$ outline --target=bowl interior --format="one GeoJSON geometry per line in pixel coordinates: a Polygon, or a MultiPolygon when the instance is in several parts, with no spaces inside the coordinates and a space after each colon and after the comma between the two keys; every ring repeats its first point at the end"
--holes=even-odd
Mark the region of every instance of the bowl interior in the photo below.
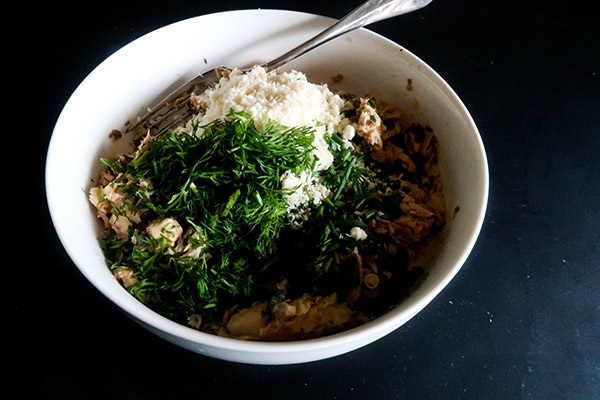
{"type": "Polygon", "coordinates": [[[91,72],[71,96],[57,121],[49,146],[46,168],[46,185],[49,210],[60,240],[75,264],[95,287],[143,325],[158,334],[178,344],[204,354],[237,361],[275,364],[308,361],[336,355],[368,343],[395,329],[425,307],[456,274],[473,246],[481,226],[487,201],[488,175],[485,153],[476,126],[461,101],[439,75],[406,49],[368,30],[361,29],[343,36],[299,58],[284,68],[303,70],[311,81],[328,83],[331,87],[360,95],[370,93],[399,107],[410,121],[425,123],[434,129],[441,145],[441,167],[448,210],[448,224],[432,246],[430,274],[408,299],[391,312],[362,327],[326,338],[290,343],[256,343],[213,337],[169,321],[148,309],[123,290],[107,269],[97,239],[99,228],[85,194],[99,168],[98,158],[112,156],[128,148],[127,137],[113,143],[107,135],[114,129],[122,129],[126,121],[131,121],[157,98],[199,72],[218,66],[243,67],[268,61],[321,31],[333,22],[331,18],[280,10],[246,10],[201,16],[170,25],[143,36],[116,52],[91,72]],[[249,27],[241,37],[234,32],[239,25],[249,27]],[[344,78],[335,85],[331,78],[340,73],[344,78]],[[454,207],[460,207],[460,212],[453,214],[454,207]]]}

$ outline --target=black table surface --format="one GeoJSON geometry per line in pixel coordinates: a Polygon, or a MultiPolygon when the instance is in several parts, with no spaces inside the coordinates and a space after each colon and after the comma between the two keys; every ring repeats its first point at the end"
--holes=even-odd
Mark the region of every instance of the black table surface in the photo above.
{"type": "Polygon", "coordinates": [[[304,11],[338,18],[360,2],[292,1],[109,1],[7,2],[3,12],[5,85],[9,107],[4,116],[5,157],[3,203],[9,218],[4,225],[3,301],[2,360],[9,372],[1,374],[0,398],[186,398],[355,399],[600,399],[600,26],[594,6],[579,2],[535,1],[436,0],[420,12],[371,25],[370,29],[406,47],[439,72],[461,97],[479,127],[490,165],[490,196],[484,227],[471,255],[454,280],[421,313],[388,336],[350,353],[317,362],[280,366],[256,366],[211,359],[172,345],[137,325],[92,287],[66,255],[52,227],[46,204],[43,175],[47,147],[55,121],[72,91],[98,63],[127,43],[161,26],[197,15],[236,9],[274,8],[304,11]]]}

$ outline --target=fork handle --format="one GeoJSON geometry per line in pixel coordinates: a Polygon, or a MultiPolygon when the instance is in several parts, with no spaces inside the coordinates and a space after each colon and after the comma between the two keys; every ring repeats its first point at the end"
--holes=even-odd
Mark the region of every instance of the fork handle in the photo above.
{"type": "Polygon", "coordinates": [[[341,19],[330,27],[309,40],[279,57],[263,65],[264,68],[268,71],[275,69],[291,61],[309,51],[343,34],[375,22],[411,12],[421,8],[429,4],[433,0],[368,0],[341,19]]]}

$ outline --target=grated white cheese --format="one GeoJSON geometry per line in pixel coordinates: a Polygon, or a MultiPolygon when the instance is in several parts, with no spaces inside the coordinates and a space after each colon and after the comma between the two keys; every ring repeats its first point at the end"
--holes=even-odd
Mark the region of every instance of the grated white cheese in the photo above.
{"type": "Polygon", "coordinates": [[[353,125],[349,124],[345,126],[342,132],[342,137],[347,140],[351,140],[355,135],[355,129],[353,125]]]}
{"type": "Polygon", "coordinates": [[[350,231],[350,236],[354,239],[358,241],[361,241],[367,239],[367,235],[366,231],[359,227],[352,227],[350,231]]]}
{"type": "Polygon", "coordinates": [[[296,71],[278,73],[274,71],[268,72],[263,67],[255,67],[248,72],[233,70],[228,77],[221,79],[216,87],[207,91],[196,100],[205,106],[206,111],[195,118],[193,123],[202,126],[226,116],[230,110],[247,112],[260,128],[270,119],[285,127],[295,127],[308,126],[314,128],[313,153],[317,160],[314,171],[306,171],[298,176],[287,170],[282,176],[282,187],[288,191],[287,198],[290,211],[299,209],[311,202],[317,204],[329,195],[329,190],[313,177],[313,172],[329,168],[333,163],[334,158],[329,149],[325,137],[335,132],[346,132],[345,138],[347,146],[352,146],[349,140],[353,137],[354,129],[342,114],[346,102],[340,96],[331,92],[326,85],[320,85],[309,82],[303,73],[296,71]]]}
{"type": "Polygon", "coordinates": [[[289,209],[297,209],[311,202],[318,204],[330,194],[330,192],[320,181],[313,177],[310,171],[304,171],[298,176],[290,171],[288,170],[282,175],[282,188],[288,192],[286,195],[289,209]]]}
{"type": "Polygon", "coordinates": [[[239,70],[234,70],[230,73],[228,78],[222,78],[216,88],[207,90],[204,95],[206,100],[206,111],[200,121],[200,126],[209,123],[216,119],[224,117],[232,108],[236,111],[244,111],[250,114],[257,124],[261,127],[269,118],[287,127],[312,126],[318,123],[324,124],[329,132],[333,130],[341,121],[340,111],[344,105],[344,100],[339,96],[334,94],[324,85],[318,85],[309,82],[303,73],[295,71],[278,73],[274,71],[268,72],[262,67],[256,67],[245,73],[239,70]]]}

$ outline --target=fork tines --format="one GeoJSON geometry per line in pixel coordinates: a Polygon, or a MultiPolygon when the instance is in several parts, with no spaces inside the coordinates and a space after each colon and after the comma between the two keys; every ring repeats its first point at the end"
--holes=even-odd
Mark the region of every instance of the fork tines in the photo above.
{"type": "Polygon", "coordinates": [[[146,134],[149,130],[154,135],[158,135],[182,125],[198,112],[192,103],[191,96],[195,93],[201,93],[216,84],[220,78],[226,73],[227,69],[220,67],[197,76],[185,83],[162,100],[155,106],[149,110],[146,114],[139,118],[137,122],[128,128],[127,132],[135,131],[138,134],[146,134]]]}

